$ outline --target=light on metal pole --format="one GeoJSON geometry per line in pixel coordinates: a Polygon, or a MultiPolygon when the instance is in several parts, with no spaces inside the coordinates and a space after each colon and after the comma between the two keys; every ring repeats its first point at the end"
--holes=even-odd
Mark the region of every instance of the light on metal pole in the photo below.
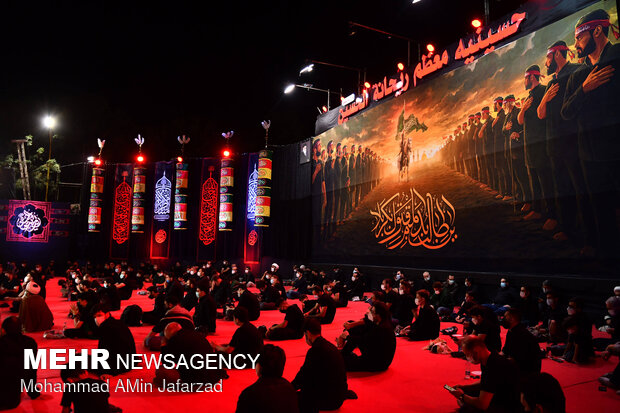
{"type": "Polygon", "coordinates": [[[293,84],[288,84],[284,90],[284,93],[287,94],[288,94],[292,93],[295,88],[295,85],[293,84]]]}
{"type": "Polygon", "coordinates": [[[50,168],[52,149],[52,131],[56,123],[55,117],[48,115],[43,119],[43,125],[48,129],[49,141],[49,150],[47,166],[46,188],[45,195],[45,201],[48,201],[49,184],[50,174],[50,168]]]}
{"type": "Polygon", "coordinates": [[[299,73],[300,75],[304,73],[307,73],[312,71],[314,67],[314,65],[315,64],[311,63],[302,68],[299,73]]]}

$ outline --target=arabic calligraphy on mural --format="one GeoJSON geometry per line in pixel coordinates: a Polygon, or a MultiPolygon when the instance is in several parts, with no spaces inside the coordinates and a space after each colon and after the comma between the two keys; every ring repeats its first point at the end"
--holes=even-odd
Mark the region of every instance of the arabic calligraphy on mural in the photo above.
{"type": "Polygon", "coordinates": [[[430,249],[439,249],[456,240],[457,236],[455,226],[455,210],[453,206],[444,196],[438,197],[428,193],[424,196],[420,195],[414,188],[410,188],[409,192],[398,193],[389,198],[377,203],[376,209],[371,209],[370,213],[374,220],[374,226],[371,231],[380,244],[384,244],[389,249],[402,248],[406,246],[417,247],[421,246],[430,249]]]}

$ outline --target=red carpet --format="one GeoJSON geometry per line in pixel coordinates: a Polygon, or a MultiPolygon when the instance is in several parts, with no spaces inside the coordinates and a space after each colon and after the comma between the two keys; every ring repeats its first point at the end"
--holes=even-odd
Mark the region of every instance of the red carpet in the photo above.
{"type": "MultiPolygon", "coordinates": [[[[454,359],[449,356],[432,354],[422,350],[427,342],[411,342],[399,337],[394,361],[387,371],[379,374],[353,373],[349,375],[349,387],[358,394],[359,400],[346,400],[339,413],[376,411],[378,407],[383,412],[407,411],[412,412],[453,412],[457,407],[453,397],[443,388],[444,384],[467,383],[464,379],[465,361],[454,359]]],[[[111,392],[110,402],[127,412],[194,411],[200,408],[215,412],[234,412],[238,396],[243,389],[257,379],[254,370],[231,370],[229,379],[224,381],[222,393],[191,394],[159,393],[137,393],[111,392]]],[[[567,398],[568,412],[617,412],[620,408],[620,397],[611,391],[603,392],[598,391],[597,377],[613,370],[617,362],[617,357],[607,362],[597,358],[594,364],[587,366],[577,366],[566,363],[560,364],[550,360],[543,360],[543,371],[551,373],[560,381],[567,398]]],[[[338,309],[334,323],[323,327],[323,335],[332,342],[342,330],[342,324],[348,320],[361,318],[369,306],[364,303],[354,302],[344,309],[338,309]]],[[[285,348],[287,359],[284,376],[291,381],[302,364],[308,347],[304,339],[275,343],[285,348]]],[[[60,412],[60,393],[43,393],[39,399],[33,401],[23,394],[21,406],[11,412],[60,412]]],[[[65,320],[70,327],[73,321],[67,318],[69,303],[60,297],[59,288],[53,279],[48,285],[47,301],[55,316],[55,328],[62,328],[65,320]]],[[[81,339],[46,340],[42,338],[42,333],[31,334],[39,344],[40,348],[94,348],[97,341],[81,339]]],[[[232,322],[218,320],[217,333],[208,339],[222,344],[229,341],[235,328],[232,322]]],[[[262,312],[256,325],[272,325],[281,321],[284,315],[276,311],[262,312]]],[[[152,370],[137,370],[112,379],[111,390],[119,377],[136,379],[140,378],[150,382],[155,374],[152,370]]],[[[142,343],[151,326],[131,328],[137,343],[138,352],[147,353],[142,343]]],[[[131,300],[123,305],[138,304],[146,310],[152,309],[152,300],[134,293],[131,300]]],[[[39,370],[38,379],[46,378],[53,382],[60,381],[59,370],[39,370]]],[[[2,320],[9,314],[7,309],[2,309],[2,320]]],[[[448,327],[447,323],[443,323],[441,328],[448,327]]],[[[121,312],[113,314],[118,318],[121,312]]]]}

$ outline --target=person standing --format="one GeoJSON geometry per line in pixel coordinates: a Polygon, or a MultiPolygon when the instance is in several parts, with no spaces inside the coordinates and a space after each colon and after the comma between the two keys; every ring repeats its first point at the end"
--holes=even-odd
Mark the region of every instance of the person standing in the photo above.
{"type": "Polygon", "coordinates": [[[616,210],[620,193],[620,146],[617,141],[620,121],[620,106],[618,99],[620,92],[620,78],[614,71],[620,69],[620,44],[612,44],[608,39],[609,29],[611,24],[609,14],[600,8],[580,18],[575,28],[575,45],[579,58],[585,59],[583,64],[569,77],[561,113],[564,119],[576,119],[578,126],[578,147],[588,194],[593,208],[597,231],[597,247],[600,257],[611,258],[617,257],[618,235],[618,228],[616,224],[616,210]]]}

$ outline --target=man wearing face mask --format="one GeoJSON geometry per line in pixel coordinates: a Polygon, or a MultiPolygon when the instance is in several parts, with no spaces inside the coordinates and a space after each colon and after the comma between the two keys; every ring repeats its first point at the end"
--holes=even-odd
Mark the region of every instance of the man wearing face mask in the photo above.
{"type": "Polygon", "coordinates": [[[451,298],[451,302],[455,305],[459,302],[460,288],[459,284],[456,281],[454,275],[450,274],[447,279],[443,284],[443,288],[451,298]]]}
{"type": "Polygon", "coordinates": [[[346,288],[350,298],[355,301],[362,299],[365,291],[365,285],[362,277],[360,273],[356,270],[354,270],[350,281],[346,283],[346,288]]]}
{"type": "Polygon", "coordinates": [[[313,293],[318,297],[316,305],[309,311],[304,314],[304,316],[309,317],[316,318],[322,324],[331,324],[335,316],[336,312],[336,305],[332,297],[324,293],[323,289],[317,286],[313,287],[313,293]]]}
{"type": "Polygon", "coordinates": [[[287,292],[287,297],[290,299],[294,299],[298,298],[302,294],[308,294],[308,286],[307,281],[303,272],[301,269],[297,269],[295,273],[295,279],[292,285],[293,288],[287,292]]]}
{"type": "Polygon", "coordinates": [[[571,298],[568,303],[567,312],[568,316],[563,322],[562,327],[568,333],[567,345],[563,345],[551,346],[551,352],[556,355],[560,354],[566,361],[576,363],[584,363],[589,361],[594,355],[592,336],[592,323],[583,311],[583,304],[581,300],[577,298],[571,298]]]}
{"type": "Polygon", "coordinates": [[[619,197],[620,167],[620,146],[617,141],[620,118],[620,108],[617,97],[620,93],[620,78],[614,71],[620,69],[620,44],[612,44],[608,39],[610,29],[617,35],[617,31],[611,23],[609,14],[601,9],[597,9],[580,18],[575,27],[575,45],[579,58],[585,59],[584,63],[570,76],[566,88],[561,114],[564,119],[576,119],[578,127],[578,134],[577,138],[580,158],[590,202],[594,211],[597,238],[595,247],[601,256],[612,258],[617,257],[618,231],[615,218],[616,201],[619,197]]]}
{"type": "Polygon", "coordinates": [[[97,304],[92,308],[92,313],[95,323],[98,327],[97,333],[99,338],[97,349],[106,349],[109,353],[109,363],[112,370],[101,370],[97,374],[108,374],[115,375],[130,371],[122,364],[117,362],[117,354],[125,359],[136,353],[136,347],[134,338],[129,328],[121,321],[112,317],[107,306],[101,304],[97,304]]]}
{"type": "Polygon", "coordinates": [[[260,292],[260,308],[262,311],[271,310],[276,310],[281,302],[282,299],[279,293],[270,283],[268,285],[265,281],[259,280],[256,285],[260,292]]]}
{"type": "Polygon", "coordinates": [[[339,347],[342,347],[341,352],[345,361],[345,367],[347,371],[383,371],[387,369],[391,363],[393,359],[396,347],[396,338],[394,334],[393,327],[389,310],[385,304],[380,302],[375,302],[369,309],[363,326],[354,330],[354,334],[349,334],[349,330],[344,332],[337,340],[339,347]],[[354,353],[354,349],[359,349],[361,357],[354,353]]]}
{"type": "Polygon", "coordinates": [[[184,288],[174,277],[172,274],[165,274],[165,296],[176,296],[180,302],[183,298],[185,293],[184,288]]]}
{"type": "Polygon", "coordinates": [[[513,307],[517,304],[517,295],[509,284],[508,280],[504,276],[500,281],[500,286],[497,291],[493,300],[492,304],[485,304],[497,314],[502,315],[508,308],[513,307]]]}
{"type": "Polygon", "coordinates": [[[310,346],[302,366],[292,382],[293,386],[298,390],[300,412],[317,412],[321,410],[334,410],[341,407],[347,395],[348,387],[344,360],[342,355],[335,346],[321,336],[321,325],[316,319],[308,319],[304,326],[304,332],[306,343],[310,346]]]}
{"type": "Polygon", "coordinates": [[[471,309],[470,313],[471,317],[471,321],[473,325],[471,334],[479,337],[484,340],[485,345],[490,351],[497,352],[501,351],[501,330],[495,314],[489,309],[483,306],[479,306],[471,309]]]}
{"type": "Polygon", "coordinates": [[[413,315],[414,320],[412,324],[400,332],[400,336],[407,336],[411,341],[433,340],[439,336],[440,322],[439,318],[436,312],[431,306],[429,301],[430,296],[427,290],[418,290],[414,302],[417,308],[413,315]]]}
{"type": "Polygon", "coordinates": [[[104,280],[102,288],[99,289],[98,293],[101,302],[105,303],[112,311],[116,311],[120,309],[120,305],[121,301],[116,287],[111,278],[108,278],[104,280]]]}
{"type": "Polygon", "coordinates": [[[391,309],[392,317],[393,317],[392,321],[395,326],[405,327],[412,323],[414,313],[416,309],[415,298],[411,293],[411,284],[406,281],[401,281],[399,284],[399,295],[395,303],[391,309]]]}
{"type": "Polygon", "coordinates": [[[422,280],[420,285],[422,290],[423,289],[427,291],[433,291],[433,286],[434,282],[431,277],[431,274],[427,271],[425,271],[422,276],[422,280]]]}
{"type": "Polygon", "coordinates": [[[398,298],[398,292],[392,288],[392,279],[387,278],[383,280],[380,288],[384,294],[384,301],[389,310],[390,310],[398,298]]]}
{"type": "Polygon", "coordinates": [[[501,353],[516,362],[522,378],[529,377],[541,371],[541,351],[536,338],[532,335],[521,321],[521,312],[517,309],[509,309],[505,314],[502,324],[508,331],[506,335],[505,343],[501,353]]]}
{"type": "Polygon", "coordinates": [[[519,412],[520,408],[519,381],[518,370],[515,363],[496,353],[489,351],[481,337],[465,336],[460,343],[463,351],[468,361],[473,364],[481,364],[481,380],[477,383],[463,386],[459,385],[452,386],[455,390],[450,392],[458,401],[459,406],[472,409],[476,411],[519,412]]]}
{"type": "Polygon", "coordinates": [[[566,309],[561,304],[558,296],[554,291],[549,291],[546,295],[545,302],[546,306],[543,312],[542,323],[537,329],[538,333],[543,335],[547,334],[548,341],[554,344],[556,343],[565,341],[566,335],[562,328],[562,323],[566,315],[566,309]]]}
{"type": "Polygon", "coordinates": [[[216,330],[217,306],[214,299],[209,293],[209,283],[205,280],[198,283],[196,289],[198,301],[193,317],[193,319],[196,329],[204,333],[214,333],[216,330]]]}

